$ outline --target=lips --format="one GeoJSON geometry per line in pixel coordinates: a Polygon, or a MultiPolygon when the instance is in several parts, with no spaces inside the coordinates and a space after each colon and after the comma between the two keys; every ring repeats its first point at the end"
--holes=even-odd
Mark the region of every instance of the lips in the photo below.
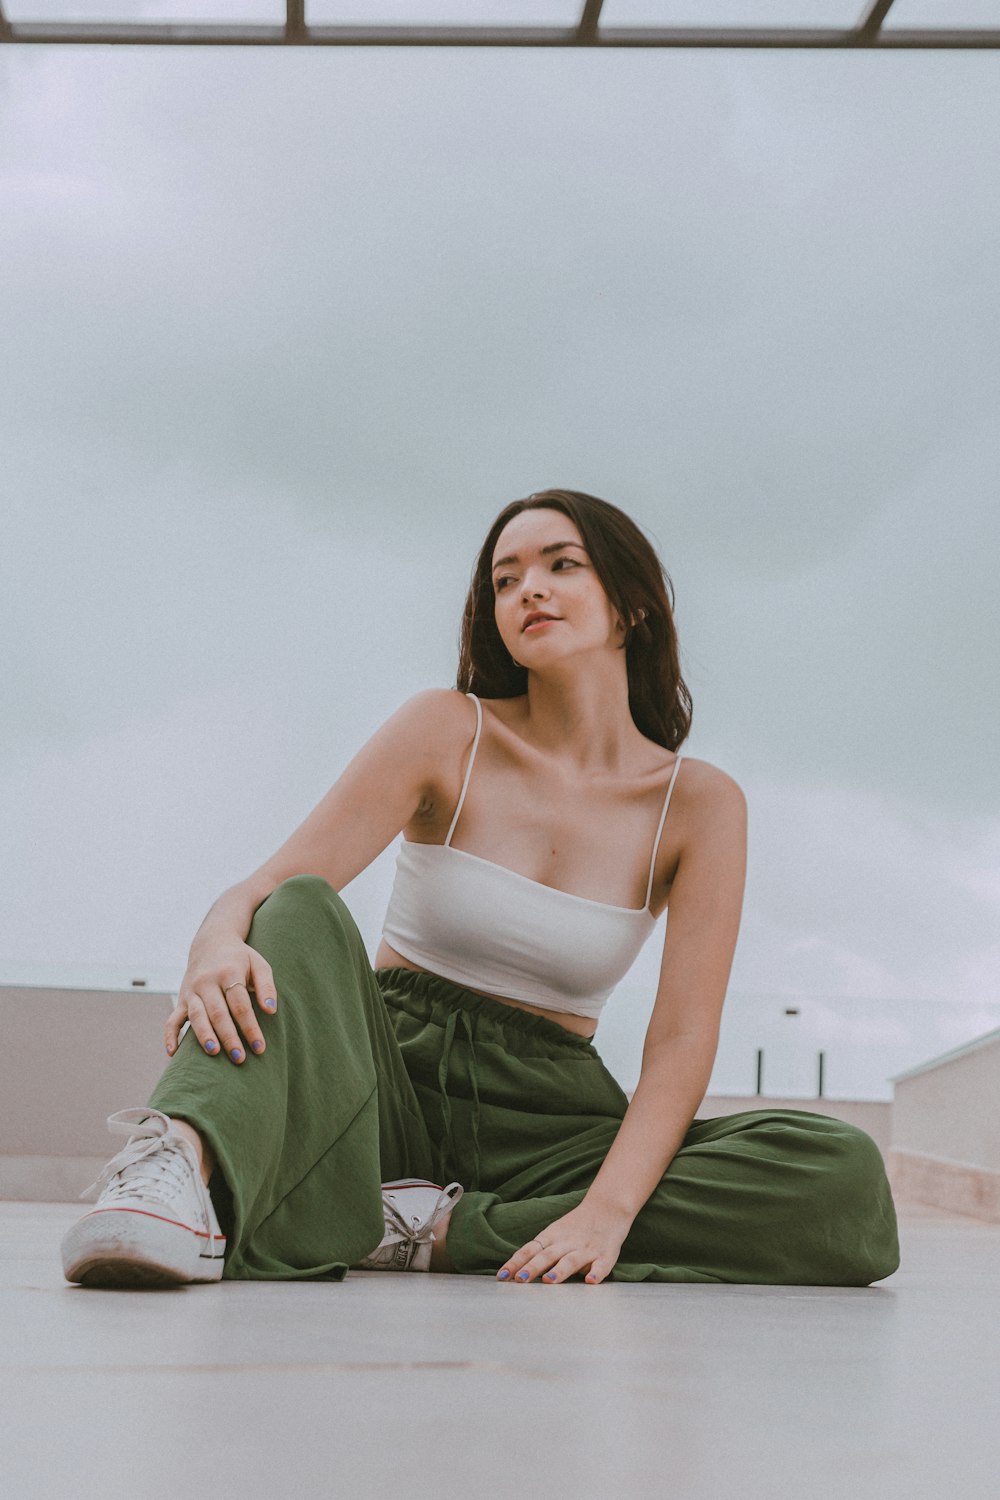
{"type": "Polygon", "coordinates": [[[530,626],[541,621],[554,621],[560,618],[552,616],[539,612],[535,612],[527,617],[522,626],[522,633],[530,626]]]}

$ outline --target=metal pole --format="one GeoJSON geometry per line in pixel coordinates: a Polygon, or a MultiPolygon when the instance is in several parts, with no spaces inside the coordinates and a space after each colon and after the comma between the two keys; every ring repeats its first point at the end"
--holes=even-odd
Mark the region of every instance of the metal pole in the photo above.
{"type": "Polygon", "coordinates": [[[756,1093],[759,1097],[762,1093],[763,1059],[764,1054],[762,1047],[756,1050],[756,1093]]]}
{"type": "Polygon", "coordinates": [[[818,1057],[818,1077],[817,1098],[822,1099],[824,1096],[824,1073],[825,1053],[819,1050],[818,1057]]]}

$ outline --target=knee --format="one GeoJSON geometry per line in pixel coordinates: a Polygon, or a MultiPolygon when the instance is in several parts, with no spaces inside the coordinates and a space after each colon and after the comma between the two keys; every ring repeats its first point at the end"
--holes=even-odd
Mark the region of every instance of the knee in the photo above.
{"type": "Polygon", "coordinates": [[[337,928],[353,931],[355,927],[354,919],[341,896],[326,879],[317,875],[303,873],[290,877],[274,888],[255,913],[254,922],[278,918],[283,921],[294,915],[332,922],[337,928]]]}
{"type": "Polygon", "coordinates": [[[867,1285],[891,1275],[899,1267],[899,1248],[895,1209],[881,1151],[871,1136],[858,1127],[837,1120],[837,1129],[827,1134],[827,1170],[823,1173],[825,1206],[829,1228],[842,1242],[849,1265],[844,1266],[844,1284],[867,1285]]]}
{"type": "Polygon", "coordinates": [[[844,1207],[885,1175],[882,1156],[874,1140],[861,1129],[834,1117],[803,1112],[796,1114],[792,1149],[802,1164],[807,1167],[817,1205],[823,1202],[832,1212],[844,1207]]]}
{"type": "Polygon", "coordinates": [[[860,1128],[839,1120],[830,1120],[833,1129],[828,1130],[826,1140],[831,1176],[831,1186],[850,1195],[866,1190],[885,1179],[885,1168],[882,1154],[872,1137],[860,1128]]]}
{"type": "Polygon", "coordinates": [[[288,878],[275,887],[264,904],[275,902],[286,903],[291,900],[297,904],[325,900],[331,896],[339,898],[338,894],[325,878],[313,874],[301,873],[288,878]]]}

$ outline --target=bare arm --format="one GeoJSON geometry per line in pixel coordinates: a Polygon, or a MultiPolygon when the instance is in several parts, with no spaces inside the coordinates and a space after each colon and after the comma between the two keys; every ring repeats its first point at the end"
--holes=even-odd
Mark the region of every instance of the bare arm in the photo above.
{"type": "Polygon", "coordinates": [[[262,885],[258,888],[253,882],[253,876],[227,889],[213,904],[196,933],[189,951],[189,959],[201,946],[210,951],[221,943],[235,938],[242,942],[248,934],[255,911],[270,892],[262,885]]]}
{"type": "Polygon", "coordinates": [[[593,1203],[634,1218],[659,1182],[680,1145],[707,1088],[717,1049],[722,1009],[736,947],[745,884],[747,815],[745,798],[736,781],[712,767],[714,774],[700,790],[699,807],[671,889],[667,928],[656,999],[646,1035],[639,1081],[615,1140],[586,1196],[593,1203]]]}
{"type": "Polygon", "coordinates": [[[522,1247],[498,1271],[499,1278],[563,1280],[581,1272],[595,1285],[611,1273],[634,1219],[660,1181],[683,1140],[708,1085],[717,1046],[722,1007],[734,955],[742,906],[746,864],[746,801],[737,783],[713,766],[688,762],[687,770],[696,772],[697,784],[685,787],[685,830],[677,872],[671,888],[668,921],[656,999],[646,1035],[639,1082],[609,1152],[580,1204],[522,1247]]]}
{"type": "Polygon", "coordinates": [[[434,796],[449,755],[458,753],[471,732],[466,696],[449,689],[429,689],[408,699],[363,746],[316,807],[278,850],[249,876],[223,893],[211,908],[192,941],[188,967],[164,1034],[167,1052],[175,1051],[181,1028],[187,1019],[205,1050],[242,1063],[244,1055],[237,1026],[254,1052],[264,1052],[263,1037],[249,992],[277,1000],[272,971],[264,958],[246,944],[254,913],[278,885],[297,874],[319,874],[338,892],[367,867],[411,820],[423,803],[434,796]]]}
{"type": "Polygon", "coordinates": [[[243,883],[268,892],[295,874],[312,873],[322,876],[338,892],[360,874],[393,840],[437,790],[448,754],[457,755],[471,735],[469,708],[465,695],[449,689],[430,689],[412,696],[388,719],[353,758],[324,797],[286,842],[243,883]]]}

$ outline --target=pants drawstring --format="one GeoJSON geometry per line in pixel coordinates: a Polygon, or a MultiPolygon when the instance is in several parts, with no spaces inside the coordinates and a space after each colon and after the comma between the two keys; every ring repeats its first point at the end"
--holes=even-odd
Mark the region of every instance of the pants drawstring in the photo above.
{"type": "Polygon", "coordinates": [[[472,1180],[469,1186],[471,1191],[478,1191],[480,1184],[480,1158],[479,1143],[480,1103],[478,1079],[478,1066],[472,1022],[467,1012],[463,1011],[462,1014],[465,1021],[469,1044],[469,1067],[472,1097],[471,1133],[473,1162],[472,1180]]]}
{"type": "Polygon", "coordinates": [[[466,1010],[456,1009],[449,1013],[444,1030],[444,1040],[437,1075],[441,1101],[443,1128],[442,1139],[439,1151],[439,1171],[443,1185],[450,1169],[449,1162],[455,1162],[451,1101],[447,1089],[448,1072],[452,1047],[458,1022],[461,1017],[469,1047],[469,1069],[472,1097],[471,1139],[472,1143],[472,1182],[462,1185],[474,1190],[478,1190],[480,1170],[479,1133],[480,1117],[480,1102],[478,1080],[478,1067],[473,1027],[466,1010]]]}
{"type": "Polygon", "coordinates": [[[438,1175],[443,1186],[447,1175],[446,1159],[451,1142],[452,1124],[452,1116],[450,1100],[447,1093],[447,1073],[457,1018],[457,1011],[451,1011],[448,1016],[444,1030],[444,1040],[438,1068],[438,1082],[441,1105],[443,1127],[438,1156],[438,1175]]]}

